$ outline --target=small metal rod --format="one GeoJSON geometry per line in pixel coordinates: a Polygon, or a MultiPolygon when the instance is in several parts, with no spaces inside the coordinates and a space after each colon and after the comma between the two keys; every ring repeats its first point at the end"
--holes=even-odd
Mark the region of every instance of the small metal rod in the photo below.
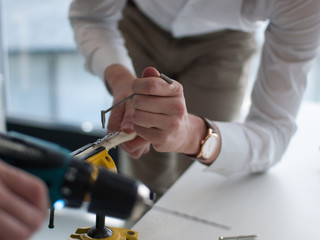
{"type": "Polygon", "coordinates": [[[171,84],[175,81],[174,80],[162,73],[160,74],[160,78],[161,78],[167,82],[167,83],[171,84]]]}
{"type": "Polygon", "coordinates": [[[54,213],[55,209],[52,207],[51,206],[50,211],[49,223],[48,227],[51,229],[55,228],[54,227],[54,213]]]}
{"type": "MultiPolygon", "coordinates": [[[[136,93],[135,93],[123,99],[106,110],[102,110],[101,113],[101,118],[102,128],[105,128],[106,118],[105,119],[105,114],[110,111],[114,108],[126,101],[130,99],[136,95],[136,93]]],[[[164,74],[161,73],[160,76],[160,78],[166,81],[167,83],[171,84],[175,81],[174,80],[164,74]]]]}
{"type": "Polygon", "coordinates": [[[134,93],[115,104],[106,110],[102,110],[101,113],[101,117],[102,127],[105,128],[105,124],[106,120],[105,118],[105,114],[114,108],[126,101],[136,95],[136,93],[134,93]]]}
{"type": "Polygon", "coordinates": [[[105,225],[105,217],[104,215],[96,214],[96,225],[90,228],[87,232],[87,234],[90,238],[91,239],[106,239],[112,236],[113,235],[113,231],[105,225]]]}
{"type": "Polygon", "coordinates": [[[103,231],[105,227],[105,217],[104,215],[96,214],[96,229],[99,231],[103,231]]]}
{"type": "Polygon", "coordinates": [[[242,235],[240,236],[233,236],[225,237],[221,236],[220,235],[219,240],[256,240],[258,236],[256,235],[242,235]]]}

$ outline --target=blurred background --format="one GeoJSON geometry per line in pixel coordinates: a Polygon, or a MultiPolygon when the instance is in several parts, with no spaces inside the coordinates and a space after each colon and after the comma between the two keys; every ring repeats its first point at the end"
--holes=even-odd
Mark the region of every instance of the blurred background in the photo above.
{"type": "MultiPolygon", "coordinates": [[[[1,78],[4,82],[1,102],[5,105],[7,129],[19,131],[58,143],[72,150],[94,141],[105,134],[100,122],[100,111],[111,106],[113,100],[106,90],[102,81],[84,70],[84,58],[77,52],[68,18],[68,10],[71,0],[0,0],[0,70],[1,78]]],[[[67,239],[68,235],[74,232],[77,226],[86,226],[94,223],[94,217],[88,214],[83,210],[79,211],[66,210],[57,212],[57,230],[48,230],[46,222],[43,228],[33,239],[50,239],[49,235],[56,239],[67,239]]],[[[320,58],[318,58],[309,76],[308,85],[304,101],[320,102],[320,58]]],[[[250,82],[251,88],[255,77],[256,69],[259,63],[259,50],[252,64],[253,70],[250,82]]],[[[263,42],[263,29],[266,25],[261,23],[261,27],[257,34],[257,43],[261,46],[263,42]]],[[[110,218],[107,222],[117,226],[123,226],[124,222],[115,222],[110,218]]],[[[117,151],[113,150],[111,154],[117,164],[117,151]]],[[[250,102],[249,97],[250,87],[244,106],[248,106],[250,102]]]]}
{"type": "Polygon", "coordinates": [[[100,128],[100,110],[110,105],[111,99],[100,80],[86,72],[83,67],[84,61],[77,51],[70,25],[67,18],[69,5],[71,0],[54,0],[49,1],[33,0],[28,1],[18,0],[3,1],[2,17],[3,21],[2,28],[3,49],[6,54],[4,61],[6,70],[6,99],[7,113],[9,117],[33,119],[82,126],[84,131],[88,131],[92,128],[100,128]]]}
{"type": "Polygon", "coordinates": [[[57,142],[72,150],[73,150],[106,133],[101,127],[100,118],[100,111],[111,105],[112,99],[106,90],[102,81],[84,70],[84,58],[77,52],[68,18],[68,10],[71,0],[51,0],[47,1],[35,0],[26,1],[20,0],[13,0],[7,1],[1,0],[1,31],[0,35],[1,49],[0,72],[4,81],[4,101],[6,112],[8,130],[17,130],[57,142]]]}

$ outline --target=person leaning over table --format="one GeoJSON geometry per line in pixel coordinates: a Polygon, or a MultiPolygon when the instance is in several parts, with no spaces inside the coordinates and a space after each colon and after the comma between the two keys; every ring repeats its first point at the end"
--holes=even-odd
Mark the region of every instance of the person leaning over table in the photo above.
{"type": "Polygon", "coordinates": [[[306,76],[319,48],[320,18],[320,0],[261,0],[257,1],[247,0],[240,1],[228,0],[162,0],[137,0],[133,1],[117,0],[74,0],[71,5],[69,15],[79,50],[84,56],[86,69],[102,78],[116,102],[134,93],[138,94],[131,100],[114,109],[111,113],[108,125],[108,131],[138,132],[137,138],[120,146],[133,158],[140,158],[129,162],[133,177],[138,177],[154,191],[161,194],[170,186],[189,165],[194,158],[207,165],[207,171],[212,171],[227,175],[239,172],[264,172],[279,161],[296,129],[295,118],[300,106],[306,84],[306,76]],[[260,21],[268,21],[259,69],[251,95],[252,105],[244,122],[235,122],[245,93],[250,59],[255,49],[253,34],[260,21]],[[214,141],[216,147],[209,147],[209,156],[205,159],[200,154],[202,140],[207,136],[210,127],[219,135],[214,141]],[[177,80],[172,86],[159,79],[157,70],[148,68],[143,74],[143,78],[137,78],[146,66],[153,66],[159,71],[177,80]],[[154,155],[156,151],[181,153],[174,160],[171,153],[154,155]],[[208,125],[201,116],[210,120],[208,125]],[[155,150],[150,149],[150,142],[155,150]]]}

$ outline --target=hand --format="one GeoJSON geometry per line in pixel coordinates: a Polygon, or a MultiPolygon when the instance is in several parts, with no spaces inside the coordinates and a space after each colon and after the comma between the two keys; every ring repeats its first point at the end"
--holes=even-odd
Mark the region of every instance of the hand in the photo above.
{"type": "Polygon", "coordinates": [[[201,118],[188,113],[186,106],[182,85],[175,81],[172,85],[159,78],[160,74],[155,68],[146,68],[143,74],[143,78],[134,80],[133,85],[133,90],[137,95],[132,99],[132,103],[134,110],[133,117],[134,129],[138,135],[150,142],[157,151],[162,152],[178,152],[188,154],[194,154],[199,151],[201,139],[205,136],[206,132],[205,124],[201,118]]]}
{"type": "MultiPolygon", "coordinates": [[[[128,96],[132,94],[132,83],[135,77],[124,67],[120,65],[116,64],[108,67],[105,74],[107,83],[112,90],[114,99],[114,103],[116,103],[128,96]]],[[[114,108],[111,113],[108,124],[108,131],[113,132],[118,131],[122,131],[128,133],[134,132],[133,125],[133,109],[130,100],[114,108]]],[[[131,157],[135,158],[139,158],[143,154],[148,152],[150,147],[150,143],[144,139],[138,136],[134,140],[121,144],[120,147],[124,149],[131,157]]]]}
{"type": "Polygon", "coordinates": [[[29,174],[11,166],[5,163],[0,160],[0,232],[2,240],[6,240],[17,239],[21,240],[28,239],[42,224],[46,217],[48,208],[48,193],[45,184],[39,179],[29,174]]]}

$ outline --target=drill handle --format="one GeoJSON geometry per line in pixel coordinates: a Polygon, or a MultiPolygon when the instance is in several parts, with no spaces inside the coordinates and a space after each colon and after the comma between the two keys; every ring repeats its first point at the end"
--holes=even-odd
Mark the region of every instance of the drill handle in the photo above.
{"type": "Polygon", "coordinates": [[[69,153],[69,151],[55,144],[36,138],[15,132],[11,132],[8,134],[0,134],[0,157],[5,161],[14,166],[22,169],[35,175],[43,180],[47,184],[51,202],[52,207],[56,201],[62,199],[61,189],[64,179],[64,175],[70,164],[71,160],[69,153]]]}

